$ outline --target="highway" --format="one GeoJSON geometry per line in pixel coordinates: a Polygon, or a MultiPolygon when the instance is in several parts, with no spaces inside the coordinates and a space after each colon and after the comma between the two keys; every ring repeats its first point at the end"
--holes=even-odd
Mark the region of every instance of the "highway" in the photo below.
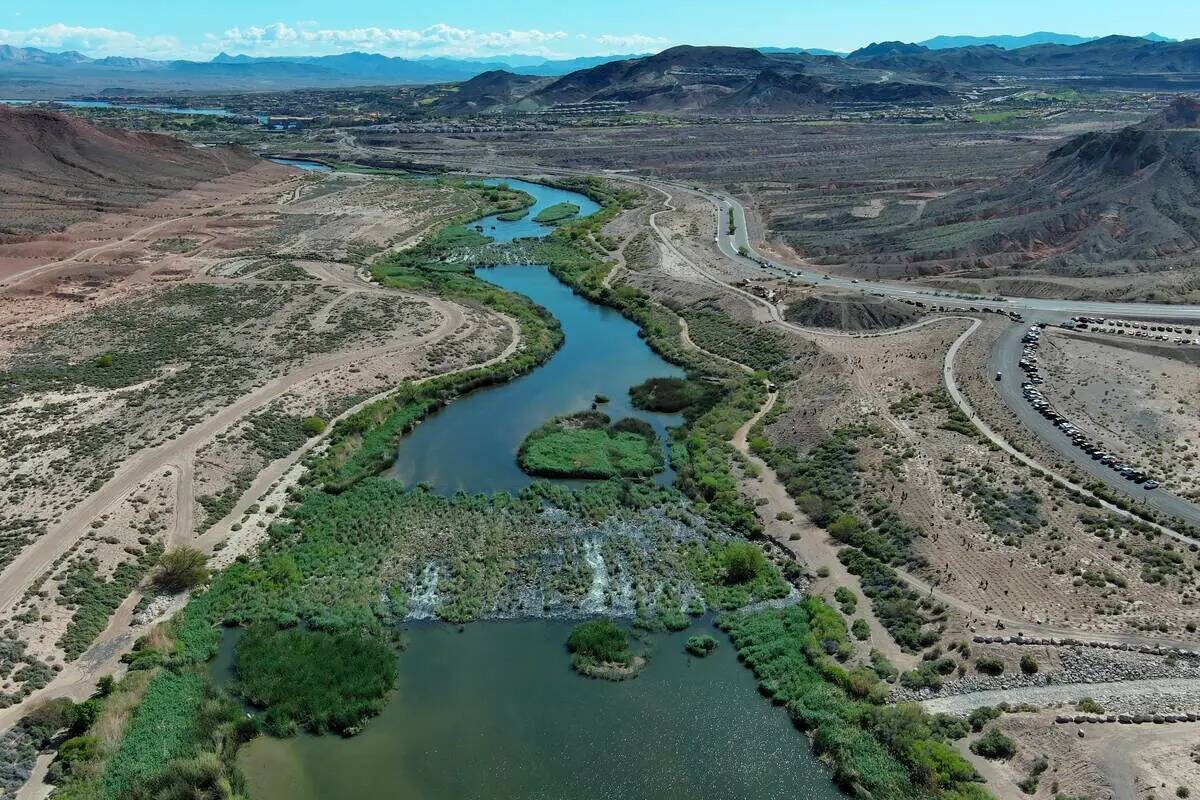
{"type": "Polygon", "coordinates": [[[1014,311],[1024,315],[1031,313],[1109,317],[1200,321],[1200,306],[1161,304],[1124,303],[1009,297],[1002,300],[982,299],[895,283],[843,278],[816,271],[799,269],[762,256],[749,240],[745,207],[734,198],[710,191],[694,189],[671,183],[671,187],[706,197],[716,205],[720,223],[717,245],[724,255],[751,268],[762,270],[761,262],[765,262],[769,272],[837,289],[879,294],[893,298],[919,301],[928,305],[951,307],[955,310],[983,309],[1014,311]],[[735,232],[732,236],[726,234],[730,209],[734,212],[735,232]],[[743,248],[748,257],[739,253],[743,248]]]}

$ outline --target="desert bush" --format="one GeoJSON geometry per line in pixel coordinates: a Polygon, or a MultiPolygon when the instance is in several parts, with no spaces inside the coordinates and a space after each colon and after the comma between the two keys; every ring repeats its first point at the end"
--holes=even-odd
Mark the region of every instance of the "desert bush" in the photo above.
{"type": "Polygon", "coordinates": [[[207,556],[199,550],[185,545],[168,550],[161,556],[158,567],[153,576],[153,583],[165,592],[174,593],[185,591],[200,585],[208,579],[207,556]]]}

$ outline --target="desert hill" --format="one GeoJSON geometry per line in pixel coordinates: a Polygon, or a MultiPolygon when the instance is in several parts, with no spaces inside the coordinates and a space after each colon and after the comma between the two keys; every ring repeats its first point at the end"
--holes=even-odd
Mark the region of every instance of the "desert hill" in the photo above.
{"type": "Polygon", "coordinates": [[[445,113],[456,114],[489,113],[502,110],[519,108],[524,97],[538,88],[547,85],[549,78],[515,74],[506,70],[493,70],[481,74],[456,86],[454,91],[439,99],[437,108],[445,113]]]}
{"type": "Polygon", "coordinates": [[[39,109],[17,109],[0,104],[0,242],[8,242],[54,230],[101,213],[140,205],[203,182],[263,165],[262,159],[240,148],[199,148],[168,136],[95,126],[82,120],[39,109]]]}
{"type": "Polygon", "coordinates": [[[868,331],[895,328],[912,323],[921,316],[921,312],[913,306],[881,298],[840,294],[818,294],[789,305],[785,311],[785,319],[804,327],[833,329],[848,331],[868,331]]]}
{"type": "Polygon", "coordinates": [[[953,102],[955,96],[942,87],[894,80],[878,85],[874,73],[868,75],[837,58],[792,54],[767,54],[751,48],[678,46],[649,57],[614,62],[571,73],[526,96],[526,106],[546,107],[582,103],[621,103],[634,110],[677,112],[701,111],[735,114],[782,114],[803,112],[832,104],[875,102],[908,103],[953,102]]]}
{"type": "Polygon", "coordinates": [[[1188,266],[1200,244],[1200,101],[1180,96],[1168,108],[1135,125],[1112,131],[1092,132],[1073,137],[1051,151],[1040,163],[1020,173],[930,200],[921,217],[912,221],[899,214],[868,226],[849,211],[788,231],[785,224],[776,228],[800,252],[834,263],[853,262],[860,274],[930,276],[953,271],[964,277],[984,277],[1044,272],[1067,278],[1086,278],[1188,266]]]}

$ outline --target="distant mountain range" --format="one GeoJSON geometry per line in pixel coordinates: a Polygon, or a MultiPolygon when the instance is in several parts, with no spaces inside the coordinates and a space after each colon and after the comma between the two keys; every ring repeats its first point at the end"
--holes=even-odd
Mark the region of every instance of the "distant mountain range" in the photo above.
{"type": "Polygon", "coordinates": [[[766,54],[752,48],[681,46],[650,56],[607,63],[554,78],[520,75],[504,70],[491,71],[458,85],[455,91],[442,96],[430,108],[450,114],[532,111],[586,105],[674,113],[700,112],[727,115],[783,115],[865,103],[908,104],[954,103],[955,94],[931,83],[881,79],[877,72],[857,69],[841,59],[792,53],[766,54]]]}
{"type": "Polygon", "coordinates": [[[321,56],[258,57],[223,53],[206,62],[182,60],[166,61],[124,57],[90,58],[76,51],[54,53],[39,49],[0,45],[0,95],[51,97],[64,97],[119,88],[132,92],[278,90],[306,87],[319,88],[390,84],[424,84],[463,81],[496,69],[518,69],[526,75],[559,76],[613,61],[637,57],[630,54],[560,60],[550,60],[534,56],[503,56],[490,60],[425,57],[410,59],[360,52],[321,56]]]}
{"type": "MultiPolygon", "coordinates": [[[[963,36],[939,36],[916,43],[932,50],[948,49],[962,47],[991,45],[1005,49],[1015,49],[1042,44],[1076,45],[1094,41],[1104,37],[1090,37],[1050,32],[1036,32],[1025,35],[963,36]]],[[[1139,38],[1154,42],[1174,42],[1175,40],[1153,33],[1149,33],[1139,38]]]]}
{"type": "MultiPolygon", "coordinates": [[[[485,60],[435,57],[408,59],[361,52],[321,56],[259,57],[221,53],[210,61],[164,61],[131,57],[91,58],[73,51],[59,53],[0,45],[0,97],[51,98],[103,93],[124,96],[178,92],[230,92],[382,85],[461,83],[487,73],[505,73],[537,78],[572,78],[555,87],[527,82],[516,88],[537,107],[543,106],[543,90],[557,95],[549,104],[609,99],[644,108],[697,110],[743,88],[753,95],[755,103],[767,107],[817,104],[834,99],[828,90],[885,81],[905,85],[935,85],[941,92],[1000,75],[1029,78],[1156,76],[1200,76],[1200,40],[1176,42],[1153,34],[1143,37],[1110,36],[1092,40],[1049,32],[1017,37],[939,37],[922,43],[876,42],[847,54],[803,48],[740,48],[728,47],[672,48],[657,55],[620,55],[552,61],[529,55],[498,56],[485,60]],[[813,95],[813,87],[793,80],[800,73],[821,83],[820,96],[813,95]],[[677,60],[686,53],[686,62],[658,75],[656,65],[677,60]],[[677,87],[674,100],[660,90],[667,84],[677,87]],[[764,71],[769,72],[755,89],[749,85],[764,71]],[[566,92],[570,84],[588,88],[566,92]]],[[[873,93],[880,98],[911,93],[893,86],[873,93]]],[[[913,94],[932,100],[937,92],[925,89],[913,94]]]]}

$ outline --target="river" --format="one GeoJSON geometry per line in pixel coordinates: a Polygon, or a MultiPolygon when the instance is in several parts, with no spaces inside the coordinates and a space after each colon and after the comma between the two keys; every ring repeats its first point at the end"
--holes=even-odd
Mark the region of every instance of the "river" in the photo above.
{"type": "MultiPolygon", "coordinates": [[[[652,377],[683,376],[683,371],[661,358],[640,339],[638,327],[614,310],[590,302],[553,277],[545,266],[507,266],[476,270],[478,277],[525,296],[549,310],[562,325],[565,345],[541,367],[510,382],[473,393],[428,418],[400,443],[391,476],[410,486],[424,481],[440,493],[518,491],[535,480],[520,470],[515,456],[525,436],[554,416],[587,410],[598,393],[610,401],[598,407],[615,420],[635,415],[651,424],[665,443],[668,427],[682,424],[681,416],[645,412],[632,407],[628,389],[652,377]]],[[[507,223],[491,216],[478,222],[484,233],[500,242],[545,235],[552,230],[531,220],[543,209],[561,202],[574,202],[586,217],[600,208],[586,196],[512,179],[508,183],[534,196],[536,203],[524,219],[507,223]]],[[[657,477],[662,483],[671,483],[674,475],[669,469],[657,477]]]]}
{"type": "MultiPolygon", "coordinates": [[[[354,800],[383,797],[399,800],[672,800],[686,797],[749,800],[833,800],[839,793],[787,715],[759,696],[752,673],[740,665],[727,638],[707,659],[687,656],[683,641],[711,622],[695,622],[687,632],[647,634],[635,646],[649,654],[649,664],[635,680],[618,683],[586,679],[571,670],[565,644],[572,623],[550,620],[474,623],[461,629],[436,623],[412,623],[406,632],[408,646],[398,655],[399,677],[393,699],[360,735],[345,740],[334,736],[257,737],[241,749],[238,760],[254,800],[354,800]]],[[[615,418],[631,414],[649,420],[662,435],[679,417],[640,412],[629,405],[628,388],[649,377],[683,374],[651,351],[628,319],[575,295],[540,265],[479,269],[478,276],[529,297],[551,311],[562,324],[566,344],[541,367],[506,384],[472,393],[430,417],[401,442],[392,476],[410,485],[425,480],[441,492],[517,490],[531,481],[516,465],[515,452],[525,435],[551,416],[586,409],[598,392],[611,398],[603,408],[615,418]]],[[[521,221],[481,220],[482,231],[502,242],[549,232],[531,219],[546,206],[569,200],[591,215],[599,208],[585,197],[511,179],[538,202],[521,221]]],[[[216,675],[227,677],[237,636],[230,634],[213,666],[216,675]]]]}

